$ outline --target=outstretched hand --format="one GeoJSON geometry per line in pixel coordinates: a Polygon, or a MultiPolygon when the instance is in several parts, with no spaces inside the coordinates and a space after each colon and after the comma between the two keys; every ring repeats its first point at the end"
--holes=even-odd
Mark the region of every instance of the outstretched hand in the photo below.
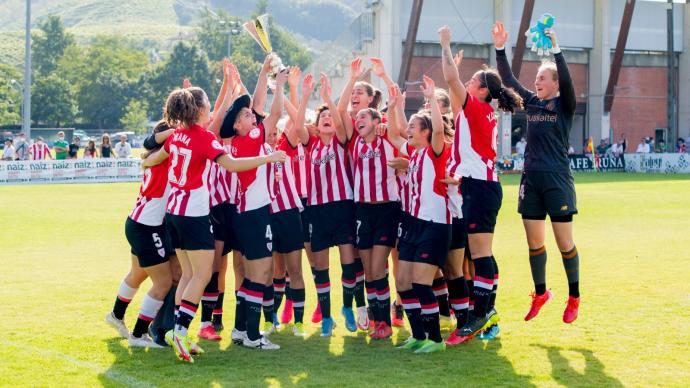
{"type": "Polygon", "coordinates": [[[382,78],[386,75],[385,68],[383,62],[380,58],[375,57],[371,57],[370,60],[372,64],[372,71],[377,77],[382,78]]]}
{"type": "Polygon", "coordinates": [[[444,25],[438,30],[440,42],[441,47],[446,47],[450,46],[451,40],[451,31],[449,27],[444,25]]]}
{"type": "Polygon", "coordinates": [[[435,89],[435,82],[429,77],[425,75],[423,77],[423,85],[420,85],[420,88],[425,98],[429,99],[430,101],[433,97],[434,99],[435,89]]]}
{"type": "Polygon", "coordinates": [[[494,25],[492,29],[492,39],[496,48],[503,48],[508,40],[508,33],[505,29],[504,23],[497,21],[494,25]]]}
{"type": "Polygon", "coordinates": [[[320,82],[321,86],[320,90],[321,96],[324,101],[329,101],[331,97],[331,93],[332,93],[330,82],[326,74],[321,72],[320,77],[320,82]]]}
{"type": "Polygon", "coordinates": [[[356,80],[360,78],[363,74],[364,73],[364,69],[362,65],[362,59],[360,58],[356,58],[351,62],[350,67],[350,79],[352,80],[356,80]]]}

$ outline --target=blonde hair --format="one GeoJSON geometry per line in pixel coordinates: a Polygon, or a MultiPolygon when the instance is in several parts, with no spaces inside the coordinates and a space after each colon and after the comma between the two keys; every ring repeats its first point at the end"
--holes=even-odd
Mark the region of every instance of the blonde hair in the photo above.
{"type": "Polygon", "coordinates": [[[538,72],[542,70],[549,70],[552,74],[553,80],[556,81],[558,80],[558,73],[556,64],[552,61],[548,60],[544,60],[538,69],[538,72]]]}

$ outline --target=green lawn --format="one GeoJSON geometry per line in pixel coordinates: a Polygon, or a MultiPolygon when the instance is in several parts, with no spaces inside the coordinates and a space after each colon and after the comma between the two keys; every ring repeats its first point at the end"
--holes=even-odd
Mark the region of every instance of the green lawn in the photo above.
{"type": "MultiPolygon", "coordinates": [[[[526,323],[521,319],[528,308],[531,283],[524,233],[516,209],[518,175],[504,178],[504,202],[496,230],[495,253],[502,273],[497,306],[501,314],[501,340],[484,343],[477,341],[426,357],[395,350],[389,341],[370,343],[364,336],[346,333],[339,314],[335,336],[325,340],[316,333],[302,340],[282,332],[271,337],[284,348],[276,352],[251,351],[234,346],[225,338],[220,344],[201,342],[208,352],[190,366],[176,361],[171,350],[130,350],[102,320],[111,307],[116,290],[129,265],[129,253],[122,226],[138,191],[138,184],[0,186],[0,267],[2,311],[0,322],[0,386],[150,386],[289,386],[293,385],[384,386],[440,385],[445,386],[686,386],[690,380],[690,276],[690,200],[690,176],[616,174],[602,175],[576,175],[580,215],[576,217],[575,235],[581,257],[582,302],[579,321],[570,326],[560,322],[568,287],[553,237],[547,239],[549,258],[547,279],[556,296],[536,320],[526,323]]],[[[333,310],[338,312],[340,267],[333,265],[333,310]]],[[[132,327],[142,294],[149,286],[145,283],[130,307],[126,319],[132,327]]],[[[307,278],[307,318],[314,307],[313,281],[307,278]]],[[[395,331],[394,342],[407,338],[408,332],[395,331]]],[[[233,298],[226,298],[226,313],[233,312],[233,298]]],[[[308,323],[308,332],[315,333],[319,327],[308,323]]],[[[198,329],[196,318],[191,331],[198,329]]]]}

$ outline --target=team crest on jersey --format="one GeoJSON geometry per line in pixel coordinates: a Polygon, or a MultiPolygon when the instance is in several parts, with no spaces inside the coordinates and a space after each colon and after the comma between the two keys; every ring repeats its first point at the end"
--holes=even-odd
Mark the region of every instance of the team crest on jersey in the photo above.
{"type": "Polygon", "coordinates": [[[223,151],[224,149],[222,145],[216,140],[213,140],[212,143],[213,148],[223,151]]]}
{"type": "Polygon", "coordinates": [[[257,139],[260,135],[260,129],[255,127],[255,128],[250,131],[249,136],[249,137],[253,139],[257,139]]]}
{"type": "Polygon", "coordinates": [[[165,257],[165,249],[163,248],[161,248],[157,250],[158,253],[160,257],[165,257]]]}
{"type": "Polygon", "coordinates": [[[270,242],[266,244],[268,250],[272,252],[272,242],[270,242]]]}
{"type": "Polygon", "coordinates": [[[553,100],[548,103],[547,102],[546,109],[548,110],[552,110],[552,112],[555,108],[555,100],[554,102],[553,100]]]}

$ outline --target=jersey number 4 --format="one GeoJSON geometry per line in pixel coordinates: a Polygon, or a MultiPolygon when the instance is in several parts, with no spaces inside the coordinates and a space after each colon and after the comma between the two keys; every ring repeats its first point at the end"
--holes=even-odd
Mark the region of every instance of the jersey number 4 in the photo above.
{"type": "Polygon", "coordinates": [[[181,186],[185,185],[187,178],[187,173],[191,159],[192,153],[190,149],[179,147],[173,144],[174,145],[170,145],[170,149],[172,157],[171,160],[171,166],[169,180],[171,183],[175,183],[181,186]],[[182,161],[180,166],[180,157],[182,157],[182,161]]]}

